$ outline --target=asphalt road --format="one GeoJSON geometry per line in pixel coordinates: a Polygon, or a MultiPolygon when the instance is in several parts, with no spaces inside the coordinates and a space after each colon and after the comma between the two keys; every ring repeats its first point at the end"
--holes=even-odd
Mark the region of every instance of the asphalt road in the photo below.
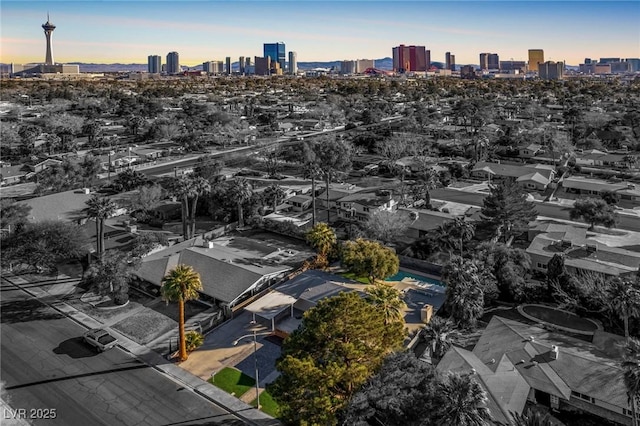
{"type": "MultiPolygon", "coordinates": [[[[435,189],[430,192],[431,197],[435,199],[472,205],[482,207],[485,195],[466,192],[444,188],[446,189],[435,189]]],[[[545,203],[535,203],[536,208],[538,215],[547,217],[565,220],[571,220],[569,214],[570,208],[553,204],[545,203]]],[[[616,228],[636,231],[640,231],[640,217],[627,215],[618,214],[616,228]]]]}
{"type": "MultiPolygon", "coordinates": [[[[23,413],[32,424],[72,426],[99,425],[244,425],[245,423],[214,404],[182,386],[118,348],[102,353],[97,353],[83,342],[81,337],[85,329],[3,280],[0,290],[2,294],[1,313],[1,355],[0,370],[4,389],[3,398],[13,409],[25,409],[23,413]]],[[[2,412],[0,416],[7,417],[12,413],[2,412]]]]}

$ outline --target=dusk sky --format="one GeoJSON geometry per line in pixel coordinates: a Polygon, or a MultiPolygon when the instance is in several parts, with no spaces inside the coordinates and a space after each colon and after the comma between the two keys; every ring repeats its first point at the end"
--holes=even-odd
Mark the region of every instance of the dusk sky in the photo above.
{"type": "Polygon", "coordinates": [[[447,51],[455,55],[457,64],[477,64],[480,52],[498,53],[501,60],[527,60],[527,49],[544,48],[545,60],[564,61],[572,66],[582,63],[585,57],[595,58],[606,57],[640,58],[640,1],[600,1],[415,1],[401,2],[379,1],[146,1],[4,1],[0,2],[0,63],[44,62],[45,38],[41,25],[46,22],[48,10],[52,23],[57,27],[53,34],[53,55],[56,62],[146,63],[148,55],[157,54],[165,58],[169,51],[178,51],[181,65],[193,66],[208,60],[222,60],[229,55],[235,62],[239,56],[262,56],[262,43],[283,41],[288,51],[297,51],[299,62],[353,59],[376,59],[391,56],[391,47],[401,44],[425,45],[431,52],[431,60],[442,62],[447,51]]]}

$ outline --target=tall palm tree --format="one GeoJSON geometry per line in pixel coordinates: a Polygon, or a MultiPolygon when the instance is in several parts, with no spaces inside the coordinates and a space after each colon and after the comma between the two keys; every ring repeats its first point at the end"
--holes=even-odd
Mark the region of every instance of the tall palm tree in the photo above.
{"type": "Polygon", "coordinates": [[[86,202],[87,206],[87,216],[96,220],[96,250],[99,257],[102,257],[104,250],[104,220],[112,216],[118,207],[111,199],[94,195],[86,202]]]}
{"type": "Polygon", "coordinates": [[[635,281],[629,280],[624,280],[618,277],[611,279],[611,284],[608,291],[608,296],[612,311],[620,316],[623,321],[625,337],[629,338],[629,317],[640,317],[640,287],[635,281]]]}
{"type": "Polygon", "coordinates": [[[636,338],[628,338],[623,348],[624,352],[623,360],[621,365],[623,370],[623,377],[632,410],[633,422],[633,426],[638,426],[640,422],[637,417],[640,407],[640,339],[636,338]]]}
{"type": "Polygon", "coordinates": [[[183,176],[173,180],[170,186],[170,190],[181,202],[182,207],[181,211],[183,231],[183,236],[185,240],[192,238],[195,233],[196,223],[195,218],[197,203],[199,196],[209,192],[211,188],[211,186],[208,180],[199,176],[183,176]]]}
{"type": "Polygon", "coordinates": [[[310,245],[316,249],[319,258],[326,258],[329,253],[336,243],[337,239],[335,232],[327,223],[321,222],[311,228],[306,234],[306,238],[310,245]]]}
{"type": "Polygon", "coordinates": [[[431,347],[431,358],[436,362],[440,360],[454,343],[462,336],[451,320],[436,316],[431,318],[431,319],[424,329],[421,330],[420,335],[423,340],[431,347]]]}
{"type": "Polygon", "coordinates": [[[484,293],[480,277],[480,270],[477,262],[454,256],[445,266],[443,270],[443,280],[446,284],[446,291],[445,304],[451,314],[452,318],[458,326],[465,327],[467,326],[474,327],[478,318],[484,313],[484,293]]]}
{"type": "Polygon", "coordinates": [[[192,300],[199,298],[198,291],[202,291],[202,285],[200,276],[191,266],[180,264],[173,269],[169,271],[162,281],[162,285],[161,290],[163,299],[167,302],[177,302],[179,310],[179,350],[178,357],[179,361],[184,361],[188,357],[186,348],[185,331],[185,301],[192,300]]]}
{"type": "Polygon", "coordinates": [[[438,385],[439,405],[436,415],[436,425],[449,426],[447,425],[466,426],[483,426],[492,424],[490,412],[486,406],[487,397],[484,390],[471,374],[449,373],[438,385]]]}
{"type": "Polygon", "coordinates": [[[252,196],[253,192],[250,183],[246,179],[242,178],[236,178],[231,185],[231,194],[235,199],[237,204],[238,220],[238,227],[244,227],[243,204],[252,196]]]}
{"type": "Polygon", "coordinates": [[[304,174],[304,179],[311,179],[311,183],[312,185],[311,189],[312,203],[312,226],[316,226],[316,179],[322,176],[319,166],[315,162],[310,160],[303,165],[305,165],[304,174]]]}
{"type": "Polygon", "coordinates": [[[403,310],[406,306],[402,299],[399,291],[383,283],[377,283],[373,286],[365,289],[366,295],[366,300],[375,307],[383,311],[385,320],[384,320],[387,325],[393,322],[403,321],[403,310]]]}
{"type": "Polygon", "coordinates": [[[209,193],[211,189],[211,185],[209,181],[202,177],[194,177],[190,180],[192,181],[191,186],[192,192],[189,194],[190,196],[191,205],[189,209],[189,213],[188,217],[190,225],[190,230],[189,235],[191,238],[195,235],[196,227],[196,214],[197,204],[199,196],[209,193]]]}

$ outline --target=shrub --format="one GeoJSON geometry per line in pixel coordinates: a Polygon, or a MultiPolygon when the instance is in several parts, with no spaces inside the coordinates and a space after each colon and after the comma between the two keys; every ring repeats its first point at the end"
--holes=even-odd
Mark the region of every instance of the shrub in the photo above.
{"type": "Polygon", "coordinates": [[[185,333],[186,346],[187,352],[191,352],[203,345],[204,341],[204,336],[200,333],[196,331],[189,331],[185,333]]]}

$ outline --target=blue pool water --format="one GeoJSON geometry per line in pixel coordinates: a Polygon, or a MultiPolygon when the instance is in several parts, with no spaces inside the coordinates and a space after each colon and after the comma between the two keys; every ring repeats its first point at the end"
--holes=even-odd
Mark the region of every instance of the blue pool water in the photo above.
{"type": "Polygon", "coordinates": [[[386,279],[385,281],[400,281],[404,278],[411,278],[418,281],[429,284],[435,284],[433,285],[443,286],[443,283],[440,281],[435,279],[401,270],[398,273],[386,279]]]}

